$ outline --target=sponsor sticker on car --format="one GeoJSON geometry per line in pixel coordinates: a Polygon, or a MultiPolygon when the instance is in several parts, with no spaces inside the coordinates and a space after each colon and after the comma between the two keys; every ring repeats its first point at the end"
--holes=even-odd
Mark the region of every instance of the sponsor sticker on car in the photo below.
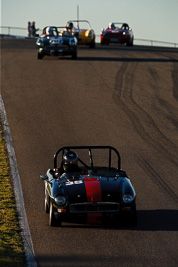
{"type": "Polygon", "coordinates": [[[65,183],[67,187],[68,186],[76,184],[77,185],[78,184],[82,184],[84,182],[81,180],[77,180],[79,181],[69,181],[65,183]]]}
{"type": "Polygon", "coordinates": [[[51,45],[60,44],[64,43],[63,42],[63,39],[61,38],[56,38],[58,39],[54,38],[56,39],[51,39],[50,42],[51,45]]]}

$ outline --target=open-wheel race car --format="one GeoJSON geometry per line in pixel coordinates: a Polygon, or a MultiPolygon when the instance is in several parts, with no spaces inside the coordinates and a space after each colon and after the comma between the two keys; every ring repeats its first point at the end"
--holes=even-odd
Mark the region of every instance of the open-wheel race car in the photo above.
{"type": "Polygon", "coordinates": [[[71,28],[74,35],[77,39],[78,41],[78,45],[86,45],[90,47],[91,48],[95,48],[95,33],[93,29],[92,29],[89,21],[85,20],[72,20],[68,21],[67,24],[66,24],[68,28],[71,28]]]}
{"type": "Polygon", "coordinates": [[[61,222],[69,222],[89,224],[108,224],[113,223],[118,226],[123,223],[130,226],[135,226],[137,222],[136,199],[136,194],[129,178],[125,171],[121,170],[120,161],[120,154],[114,147],[108,146],[68,146],[58,149],[54,156],[54,169],[48,169],[46,175],[40,175],[40,178],[44,181],[45,187],[45,212],[49,214],[49,226],[61,226],[61,222]]]}
{"type": "Polygon", "coordinates": [[[134,35],[132,30],[127,23],[122,23],[117,22],[113,23],[109,23],[109,25],[107,29],[102,29],[100,35],[100,43],[101,45],[113,43],[125,44],[128,46],[132,46],[133,44],[134,39],[134,35]]]}
{"type": "Polygon", "coordinates": [[[77,59],[77,40],[75,36],[65,27],[48,26],[43,29],[42,35],[38,38],[36,42],[36,46],[38,50],[38,56],[37,54],[38,59],[42,59],[45,56],[66,56],[71,55],[73,59],[77,59]]]}

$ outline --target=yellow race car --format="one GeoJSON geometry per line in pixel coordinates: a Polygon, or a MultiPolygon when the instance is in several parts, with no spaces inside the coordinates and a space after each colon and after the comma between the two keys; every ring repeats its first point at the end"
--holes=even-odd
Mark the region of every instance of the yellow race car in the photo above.
{"type": "Polygon", "coordinates": [[[66,28],[72,32],[75,37],[76,37],[78,41],[78,45],[89,45],[90,48],[94,48],[95,46],[95,33],[93,29],[91,29],[91,25],[90,25],[89,21],[85,20],[71,20],[66,23],[66,28]]]}

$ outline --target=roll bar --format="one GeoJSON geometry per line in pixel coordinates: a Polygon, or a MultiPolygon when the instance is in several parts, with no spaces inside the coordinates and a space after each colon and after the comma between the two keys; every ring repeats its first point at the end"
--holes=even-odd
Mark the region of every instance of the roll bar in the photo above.
{"type": "Polygon", "coordinates": [[[67,151],[78,149],[76,150],[82,150],[87,149],[89,151],[89,155],[90,161],[91,166],[89,166],[79,158],[78,160],[83,164],[86,168],[91,169],[93,168],[93,163],[92,150],[98,149],[99,150],[105,149],[109,150],[109,168],[111,168],[111,152],[114,151],[117,156],[118,169],[120,172],[121,168],[121,163],[120,152],[119,154],[118,150],[111,146],[66,146],[59,148],[54,155],[54,168],[57,168],[57,161],[58,155],[61,151],[62,153],[62,155],[67,151]]]}
{"type": "Polygon", "coordinates": [[[88,23],[90,29],[91,29],[91,25],[89,21],[87,20],[70,20],[66,23],[68,23],[72,22],[73,24],[73,22],[78,24],[77,25],[79,28],[79,23],[84,23],[82,22],[87,23],[88,23]]]}

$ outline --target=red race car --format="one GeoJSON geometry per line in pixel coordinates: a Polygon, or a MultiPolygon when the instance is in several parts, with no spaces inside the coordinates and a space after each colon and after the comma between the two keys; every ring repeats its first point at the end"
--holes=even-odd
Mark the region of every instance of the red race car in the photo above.
{"type": "Polygon", "coordinates": [[[117,23],[109,23],[109,27],[106,29],[102,29],[101,32],[100,37],[100,41],[101,45],[112,43],[116,43],[125,44],[129,46],[132,46],[133,44],[134,37],[132,29],[131,29],[127,23],[119,23],[115,22],[117,23]]]}

